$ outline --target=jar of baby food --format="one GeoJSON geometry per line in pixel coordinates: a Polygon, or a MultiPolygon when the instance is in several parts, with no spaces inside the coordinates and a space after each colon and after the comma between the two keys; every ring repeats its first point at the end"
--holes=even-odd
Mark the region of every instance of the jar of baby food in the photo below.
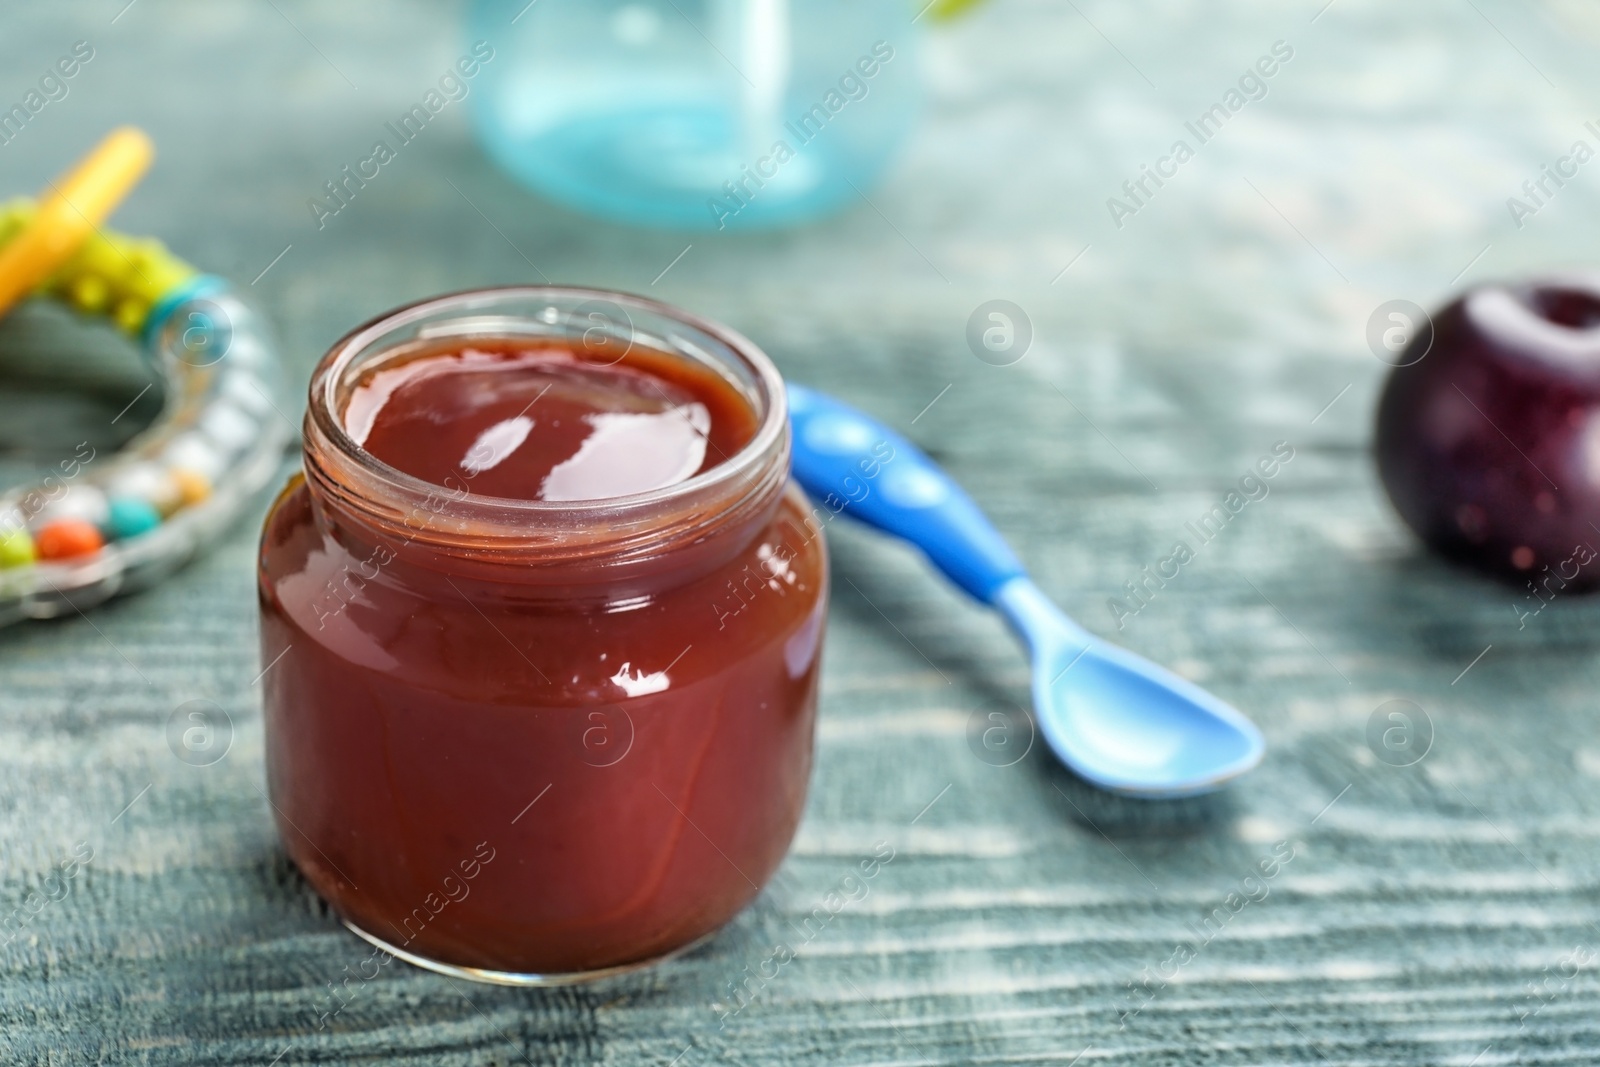
{"type": "Polygon", "coordinates": [[[304,470],[280,495],[265,522],[259,559],[268,787],[283,846],[307,879],[356,933],[395,955],[448,974],[519,984],[553,983],[609,974],[656,961],[705,939],[746,905],[773,874],[793,837],[807,791],[827,586],[824,542],[790,476],[784,384],[766,355],[734,331],[648,300],[594,290],[522,287],[459,293],[403,307],[359,328],[333,346],[314,373],[305,425],[304,470]]]}

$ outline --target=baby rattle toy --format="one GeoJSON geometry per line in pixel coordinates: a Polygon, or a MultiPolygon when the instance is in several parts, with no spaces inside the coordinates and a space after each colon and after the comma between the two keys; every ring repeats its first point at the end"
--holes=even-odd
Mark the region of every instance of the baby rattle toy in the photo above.
{"type": "Polygon", "coordinates": [[[260,320],[218,277],[198,273],[155,240],[135,239],[99,227],[147,169],[154,151],[144,132],[126,127],[115,131],[35,202],[23,199],[0,205],[0,315],[28,294],[63,301],[83,315],[100,317],[140,342],[143,356],[165,378],[166,404],[158,419],[113,456],[81,448],[36,482],[0,492],[0,624],[72,613],[121,593],[144,588],[174,570],[222,532],[276,472],[292,427],[275,408],[276,360],[260,320]]]}

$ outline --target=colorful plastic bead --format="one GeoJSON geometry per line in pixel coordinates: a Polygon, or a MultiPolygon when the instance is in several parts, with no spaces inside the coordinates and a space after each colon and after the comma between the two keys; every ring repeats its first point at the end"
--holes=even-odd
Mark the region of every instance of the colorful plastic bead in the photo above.
{"type": "Polygon", "coordinates": [[[46,523],[37,530],[34,540],[34,547],[40,560],[65,560],[94,554],[103,547],[104,541],[100,531],[92,524],[80,519],[67,518],[46,523]]]}
{"type": "Polygon", "coordinates": [[[192,506],[206,499],[211,494],[211,483],[202,473],[186,468],[174,468],[171,473],[174,481],[178,485],[183,507],[192,506]]]}
{"type": "Polygon", "coordinates": [[[248,414],[262,418],[272,412],[273,404],[265,389],[254,375],[236,361],[228,365],[221,389],[222,394],[230,402],[248,414]]]}
{"type": "Polygon", "coordinates": [[[113,310],[112,317],[116,325],[126,333],[137,333],[142,327],[149,313],[150,304],[135,298],[127,298],[118,303],[113,310]]]}
{"type": "Polygon", "coordinates": [[[199,430],[226,454],[236,454],[242,452],[260,436],[256,422],[238,408],[226,402],[214,404],[199,420],[199,430]]]}
{"type": "Polygon", "coordinates": [[[0,569],[14,568],[28,565],[35,561],[35,551],[33,541],[26,528],[17,528],[0,534],[0,569]]]}
{"type": "Polygon", "coordinates": [[[142,500],[153,506],[160,515],[170,514],[178,508],[182,502],[180,489],[169,472],[163,468],[148,462],[133,462],[119,470],[106,482],[106,492],[113,497],[124,497],[142,500]]]}
{"type": "Polygon", "coordinates": [[[107,520],[109,506],[105,496],[99,489],[89,485],[78,484],[69,486],[41,507],[34,519],[35,525],[43,525],[56,520],[71,519],[81,520],[95,526],[102,526],[107,520]]]}
{"type": "Polygon", "coordinates": [[[188,470],[201,475],[209,485],[214,483],[226,469],[227,457],[223,450],[196,429],[176,435],[162,450],[161,460],[171,471],[188,470]]]}
{"type": "Polygon", "coordinates": [[[107,306],[111,296],[110,289],[103,278],[93,275],[84,275],[75,279],[71,284],[70,298],[74,307],[86,314],[97,314],[103,312],[107,306]]]}
{"type": "Polygon", "coordinates": [[[246,333],[243,328],[235,328],[228,346],[226,361],[229,365],[247,369],[258,368],[269,360],[268,349],[262,341],[246,333]]]}
{"type": "Polygon", "coordinates": [[[115,497],[110,500],[105,530],[111,540],[126,540],[138,536],[158,527],[163,518],[153,505],[142,499],[126,497],[115,497]]]}

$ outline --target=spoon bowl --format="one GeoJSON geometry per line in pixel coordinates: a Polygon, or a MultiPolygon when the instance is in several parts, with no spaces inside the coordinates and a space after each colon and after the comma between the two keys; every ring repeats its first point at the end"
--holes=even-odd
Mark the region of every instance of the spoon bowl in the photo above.
{"type": "Polygon", "coordinates": [[[1255,767],[1264,756],[1264,740],[1255,725],[1235,709],[1202,688],[1132,652],[1096,638],[1069,619],[1026,577],[1014,579],[996,594],[994,604],[1028,646],[1032,660],[1032,701],[1040,733],[1056,756],[1081,777],[1103,789],[1155,799],[1169,799],[1206,793],[1255,767]]]}
{"type": "Polygon", "coordinates": [[[1048,746],[1064,764],[1088,782],[1110,791],[1150,799],[1180,798],[1211,792],[1257,765],[1265,754],[1263,736],[1248,718],[1206,690],[1137,655],[1092,635],[1072,621],[1028,578],[1019,560],[977,506],[946,473],[906,439],[857,411],[825,395],[791,384],[788,393],[793,436],[793,470],[796,480],[829,512],[848,515],[916,545],[938,569],[974,598],[999,610],[1026,645],[1032,659],[1034,715],[1048,746]]]}

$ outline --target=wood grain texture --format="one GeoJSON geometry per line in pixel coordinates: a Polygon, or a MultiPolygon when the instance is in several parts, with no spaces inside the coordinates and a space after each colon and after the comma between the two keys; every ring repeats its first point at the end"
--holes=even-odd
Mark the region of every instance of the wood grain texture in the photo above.
{"type": "Polygon", "coordinates": [[[1121,801],[1081,788],[1037,749],[1013,767],[987,766],[968,748],[969,723],[994,701],[1026,701],[1025,664],[1004,630],[896,545],[839,526],[816,777],[801,834],[776,883],[722,935],[686,958],[631,978],[552,993],[468,986],[392,963],[321,1027],[332,984],[367,956],[282,858],[264,800],[250,520],[216,551],[155,591],[76,618],[0,631],[0,919],[55,894],[0,944],[0,1060],[10,1063],[784,1064],[1585,1064],[1600,1061],[1600,803],[1600,600],[1557,601],[1519,628],[1517,591],[1467,577],[1420,553],[1383,502],[1366,448],[1382,370],[1362,338],[1371,309],[1394,296],[1431,304],[1467,280],[1589,260],[1600,243],[1594,177],[1586,172],[1518,230],[1504,200],[1585,132],[1600,24],[1577,2],[1431,4],[997,0],[926,42],[928,109],[916,139],[873,200],[806,231],[764,236],[679,236],[597,224],[530,198],[483,162],[459,110],[446,115],[320,232],[304,203],[461,51],[457,5],[85,1],[7,10],[0,48],[0,103],[8,104],[77,39],[93,41],[96,59],[0,155],[5,189],[33,190],[117,121],[148,126],[162,159],[116,221],[244,284],[290,248],[251,290],[278,324],[295,381],[347,327],[396,303],[448,289],[550,277],[649,292],[730,323],[769,349],[787,375],[850,398],[909,433],[973,490],[1052,594],[1099,633],[1118,633],[1107,603],[1279,440],[1294,446],[1294,461],[1117,636],[1248,710],[1269,737],[1266,765],[1219,799],[1166,806],[1121,801]],[[1119,230],[1104,205],[1278,39],[1296,53],[1254,101],[1119,230]],[[962,340],[969,311],[999,295],[1027,309],[1037,337],[1026,359],[1005,369],[978,362],[962,340]],[[214,700],[233,721],[229,755],[209,768],[178,762],[165,740],[169,715],[192,699],[214,700]],[[1435,733],[1425,759],[1388,767],[1366,742],[1373,710],[1397,697],[1422,706],[1435,733]],[[896,853],[865,894],[819,926],[806,919],[878,840],[896,853]],[[1141,996],[1129,991],[1221,908],[1217,934],[1141,996]],[[796,953],[770,980],[733,992],[782,943],[796,953]],[[1270,879],[1246,881],[1279,846],[1294,852],[1270,879]],[[76,847],[93,851],[69,880],[50,879],[76,847]]]}

